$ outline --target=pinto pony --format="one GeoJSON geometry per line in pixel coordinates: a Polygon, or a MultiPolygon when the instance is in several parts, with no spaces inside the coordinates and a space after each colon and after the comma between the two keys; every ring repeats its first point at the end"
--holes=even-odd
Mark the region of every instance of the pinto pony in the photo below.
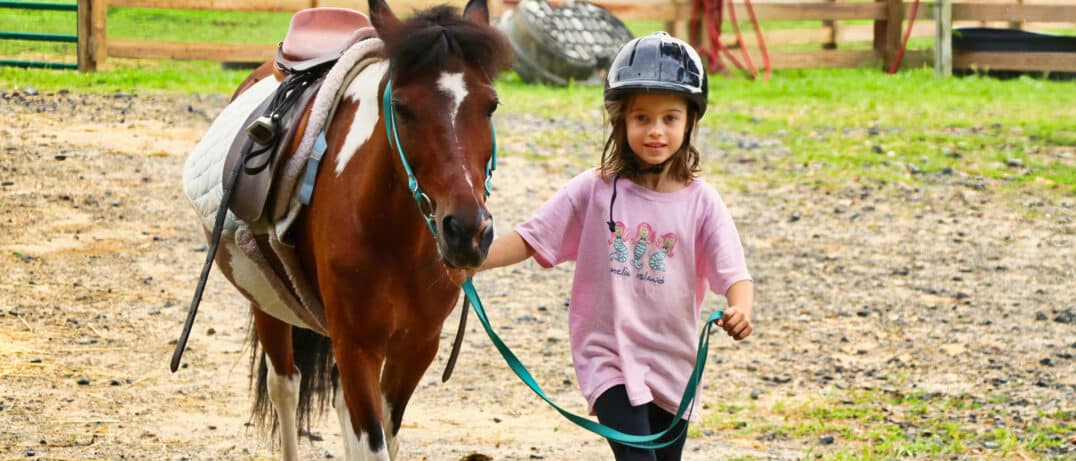
{"type": "MultiPolygon", "coordinates": [[[[487,169],[495,148],[491,117],[499,102],[491,81],[510,64],[511,50],[504,36],[490,26],[486,0],[470,0],[462,13],[446,5],[419,12],[402,22],[382,0],[369,0],[369,19],[383,43],[383,62],[365,70],[353,81],[331,120],[326,121],[328,145],[309,206],[300,213],[290,232],[303,270],[323,305],[328,338],[265,311],[259,298],[243,292],[252,304],[254,335],[263,352],[253,347],[257,365],[255,416],[276,418],[272,426],[280,432],[284,460],[298,459],[298,429],[314,411],[324,411],[331,399],[341,423],[347,460],[391,460],[397,452],[396,436],[409,399],[437,351],[442,324],[457,303],[467,270],[483,263],[492,239],[492,217],[485,204],[487,169]],[[418,205],[409,185],[411,171],[424,193],[418,205]],[[392,122],[399,137],[388,135],[385,122],[392,122]],[[381,100],[386,88],[391,86],[391,99],[381,100]]],[[[259,80],[272,77],[272,65],[262,65],[238,89],[237,97],[259,80]]],[[[225,276],[238,286],[226,245],[215,259],[225,276]]]]}

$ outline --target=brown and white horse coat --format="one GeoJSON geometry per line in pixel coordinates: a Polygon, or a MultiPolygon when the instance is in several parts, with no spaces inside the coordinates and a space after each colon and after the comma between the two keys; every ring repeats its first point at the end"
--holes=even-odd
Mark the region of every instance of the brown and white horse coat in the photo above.
{"type": "MultiPolygon", "coordinates": [[[[329,394],[340,418],[347,460],[390,460],[396,455],[397,435],[408,400],[436,353],[442,324],[457,302],[466,268],[477,267],[484,260],[492,232],[492,217],[485,205],[486,168],[494,147],[491,116],[498,102],[491,80],[508,65],[512,53],[503,36],[490,26],[485,0],[470,0],[462,15],[448,7],[436,7],[401,22],[382,0],[369,0],[370,19],[384,43],[383,60],[367,66],[349,83],[334,116],[326,124],[328,146],[309,206],[295,213],[287,233],[298,264],[324,309],[324,327],[292,312],[293,295],[271,281],[241,247],[242,223],[230,215],[216,260],[224,274],[251,303],[256,337],[264,352],[258,378],[256,414],[269,415],[268,400],[276,412],[284,459],[298,459],[298,430],[316,402],[325,404],[329,394]],[[402,149],[413,169],[416,180],[433,205],[430,216],[437,233],[431,233],[408,188],[408,178],[398,154],[402,149]],[[381,96],[390,82],[400,140],[398,146],[386,133],[381,96]]],[[[185,166],[184,186],[207,230],[221,198],[219,187],[223,162],[207,152],[231,143],[247,116],[278,85],[265,65],[247,80],[233,101],[216,120],[185,166]]]]}

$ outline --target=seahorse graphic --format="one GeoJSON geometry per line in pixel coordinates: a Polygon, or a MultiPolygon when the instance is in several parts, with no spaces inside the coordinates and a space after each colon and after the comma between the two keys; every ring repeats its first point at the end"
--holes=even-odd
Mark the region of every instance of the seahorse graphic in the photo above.
{"type": "Polygon", "coordinates": [[[612,244],[614,251],[609,257],[610,261],[614,261],[622,263],[627,262],[627,245],[624,243],[625,235],[627,231],[626,226],[623,222],[617,221],[614,226],[615,230],[612,234],[608,243],[612,244]]]}
{"type": "Polygon", "coordinates": [[[666,268],[665,259],[673,256],[673,249],[677,242],[676,236],[672,233],[663,234],[658,241],[659,250],[652,254],[649,260],[649,268],[656,271],[665,271],[666,268]]]}
{"type": "Polygon", "coordinates": [[[631,241],[635,244],[633,248],[633,258],[631,264],[635,269],[640,270],[643,268],[642,260],[651,241],[651,235],[653,231],[652,227],[647,223],[644,222],[639,224],[635,236],[631,241]]]}

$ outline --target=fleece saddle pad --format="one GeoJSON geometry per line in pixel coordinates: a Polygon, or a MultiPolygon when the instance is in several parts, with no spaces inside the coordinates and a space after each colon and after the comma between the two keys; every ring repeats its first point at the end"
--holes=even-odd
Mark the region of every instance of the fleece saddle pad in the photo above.
{"type": "MultiPolygon", "coordinates": [[[[222,179],[228,150],[244,128],[249,116],[274,93],[280,83],[273,78],[266,78],[253,85],[241,94],[218,115],[202,139],[196,146],[186,161],[183,172],[183,182],[184,190],[202,221],[203,225],[206,229],[213,229],[215,217],[223,195],[222,179]]],[[[233,212],[228,212],[223,235],[233,235],[239,222],[233,212]]]]}

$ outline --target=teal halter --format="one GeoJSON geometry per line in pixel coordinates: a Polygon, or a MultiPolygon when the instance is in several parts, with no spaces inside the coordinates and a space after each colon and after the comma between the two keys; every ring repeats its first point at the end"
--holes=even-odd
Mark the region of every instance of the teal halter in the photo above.
{"type": "MultiPolygon", "coordinates": [[[[408,178],[408,187],[431,232],[437,237],[436,224],[433,217],[434,208],[432,200],[423,192],[408,161],[399,138],[394,106],[392,102],[392,82],[390,78],[386,83],[382,99],[382,103],[384,115],[383,117],[387,135],[394,144],[408,178]]],[[[492,183],[491,182],[492,174],[496,167],[497,151],[496,134],[491,120],[490,126],[492,142],[492,153],[491,158],[486,167],[485,195],[486,199],[490,195],[492,183]]]]}

